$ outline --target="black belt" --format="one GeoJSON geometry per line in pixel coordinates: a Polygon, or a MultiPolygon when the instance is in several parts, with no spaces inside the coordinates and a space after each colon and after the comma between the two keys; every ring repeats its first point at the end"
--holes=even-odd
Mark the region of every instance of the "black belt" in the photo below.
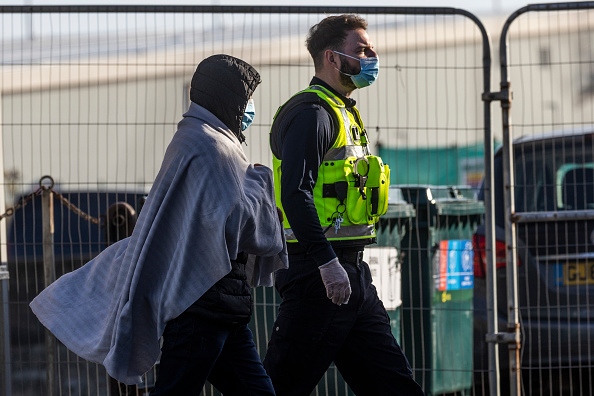
{"type": "Polygon", "coordinates": [[[348,250],[334,249],[335,253],[341,264],[351,264],[359,266],[363,260],[363,250],[348,250]]]}

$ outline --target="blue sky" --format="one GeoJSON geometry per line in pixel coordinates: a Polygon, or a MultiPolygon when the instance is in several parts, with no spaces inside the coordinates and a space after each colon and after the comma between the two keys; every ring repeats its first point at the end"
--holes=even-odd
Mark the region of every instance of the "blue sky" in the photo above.
{"type": "MultiPolygon", "coordinates": [[[[482,15],[494,13],[501,13],[508,14],[530,3],[520,0],[321,0],[205,0],[162,0],[158,1],[144,0],[115,0],[111,1],[57,0],[44,1],[38,0],[0,0],[0,5],[70,5],[93,4],[143,5],[155,5],[159,4],[174,5],[256,5],[296,5],[305,6],[309,5],[346,6],[433,6],[461,8],[477,15],[482,15]]],[[[539,3],[555,3],[559,1],[542,1],[539,3]]]]}

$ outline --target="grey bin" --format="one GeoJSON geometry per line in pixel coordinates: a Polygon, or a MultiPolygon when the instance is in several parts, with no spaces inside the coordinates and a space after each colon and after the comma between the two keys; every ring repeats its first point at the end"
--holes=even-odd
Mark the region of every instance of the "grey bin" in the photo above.
{"type": "Polygon", "coordinates": [[[401,251],[403,255],[402,274],[402,345],[415,374],[415,378],[422,386],[428,395],[455,393],[469,394],[472,385],[473,317],[473,264],[472,235],[484,217],[484,204],[475,199],[472,187],[465,186],[400,185],[403,198],[416,209],[416,217],[408,231],[401,241],[401,251]]]}
{"type": "Polygon", "coordinates": [[[401,243],[412,223],[411,219],[415,217],[416,212],[413,206],[405,200],[401,189],[396,186],[391,186],[389,190],[388,207],[386,214],[381,217],[377,225],[377,245],[371,245],[364,250],[364,259],[369,265],[372,276],[373,282],[390,318],[392,332],[397,341],[401,343],[402,288],[401,273],[403,258],[401,243]]]}

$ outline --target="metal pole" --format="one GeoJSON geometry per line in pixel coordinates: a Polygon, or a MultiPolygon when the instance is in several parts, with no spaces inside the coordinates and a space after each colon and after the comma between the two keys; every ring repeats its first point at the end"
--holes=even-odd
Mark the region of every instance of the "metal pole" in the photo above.
{"type": "Polygon", "coordinates": [[[520,332],[518,308],[518,298],[516,230],[516,225],[512,220],[515,209],[514,187],[515,183],[513,147],[513,140],[510,109],[511,105],[510,83],[508,77],[507,52],[507,34],[510,24],[509,20],[504,26],[500,40],[501,83],[501,91],[507,99],[501,101],[503,131],[503,171],[504,193],[504,214],[506,249],[506,269],[508,313],[507,336],[509,355],[510,396],[521,395],[520,355],[520,332]]]}
{"type": "MultiPolygon", "coordinates": [[[[497,271],[495,263],[495,228],[494,215],[495,211],[494,198],[495,185],[493,164],[494,158],[493,138],[491,124],[491,100],[484,100],[484,127],[485,131],[484,138],[485,176],[484,180],[485,186],[484,202],[485,206],[485,232],[486,244],[485,248],[486,258],[486,296],[487,310],[491,313],[487,315],[488,334],[495,334],[498,330],[497,276],[497,271]]],[[[488,361],[489,395],[494,396],[500,396],[499,351],[498,343],[488,342],[488,361]]],[[[491,64],[490,54],[484,56],[484,92],[490,92],[491,64]]],[[[490,53],[490,43],[486,37],[483,45],[490,53]]]]}
{"type": "Polygon", "coordinates": [[[10,335],[8,294],[9,280],[9,274],[7,270],[7,266],[3,263],[0,267],[0,299],[1,303],[0,310],[3,325],[0,328],[0,379],[4,385],[3,388],[6,396],[10,396],[12,394],[11,387],[11,370],[10,335]]]}
{"type": "MultiPolygon", "coordinates": [[[[0,379],[5,386],[0,385],[0,389],[4,390],[6,396],[12,396],[12,391],[11,386],[12,382],[11,371],[10,327],[9,300],[9,274],[7,264],[7,221],[0,221],[0,317],[2,321],[2,326],[0,326],[0,379]]],[[[5,213],[6,208],[5,201],[6,194],[5,189],[4,168],[3,151],[2,110],[0,113],[0,213],[5,213]]],[[[0,94],[0,111],[2,109],[2,98],[0,94]]]]}
{"type": "MultiPolygon", "coordinates": [[[[515,180],[513,166],[513,156],[512,135],[510,123],[509,105],[502,103],[503,123],[503,142],[504,150],[503,154],[504,174],[504,186],[505,190],[504,197],[505,230],[506,242],[506,268],[507,290],[508,312],[508,319],[507,332],[514,335],[508,344],[509,351],[510,389],[510,396],[521,394],[520,367],[519,350],[520,352],[520,333],[517,289],[518,291],[517,270],[516,225],[512,220],[512,214],[515,213],[515,205],[514,192],[515,180]]],[[[509,83],[502,82],[502,90],[509,89],[509,83]]]]}
{"type": "MultiPolygon", "coordinates": [[[[485,232],[486,244],[485,248],[486,258],[486,301],[488,312],[487,318],[488,330],[485,340],[488,344],[488,361],[489,395],[494,396],[500,396],[499,348],[494,336],[498,330],[497,274],[495,262],[495,249],[494,194],[495,189],[494,178],[494,156],[493,139],[491,125],[491,101],[498,100],[504,102],[507,98],[506,94],[501,92],[490,92],[491,57],[485,54],[483,62],[484,72],[484,93],[482,97],[484,104],[484,117],[485,179],[484,183],[485,192],[484,196],[485,212],[485,232]]],[[[490,52],[490,43],[485,36],[483,47],[490,52]]]]}
{"type": "MultiPolygon", "coordinates": [[[[55,280],[54,236],[53,192],[49,189],[42,186],[42,216],[43,238],[44,281],[46,287],[55,280]]],[[[56,373],[55,368],[56,346],[56,342],[55,338],[47,328],[45,331],[46,356],[47,396],[54,396],[56,391],[56,373]]]]}

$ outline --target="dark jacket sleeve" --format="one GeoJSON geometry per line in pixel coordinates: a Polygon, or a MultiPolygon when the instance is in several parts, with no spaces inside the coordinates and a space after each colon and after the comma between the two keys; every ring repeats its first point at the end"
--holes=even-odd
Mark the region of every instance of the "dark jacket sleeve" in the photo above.
{"type": "Polygon", "coordinates": [[[315,206],[313,192],[318,176],[318,171],[325,153],[330,149],[336,138],[331,118],[328,112],[318,104],[302,104],[292,109],[284,118],[281,128],[283,135],[281,146],[282,154],[281,200],[285,213],[293,231],[303,249],[314,258],[318,266],[326,263],[336,257],[330,243],[326,238],[320,224],[315,206]]]}

